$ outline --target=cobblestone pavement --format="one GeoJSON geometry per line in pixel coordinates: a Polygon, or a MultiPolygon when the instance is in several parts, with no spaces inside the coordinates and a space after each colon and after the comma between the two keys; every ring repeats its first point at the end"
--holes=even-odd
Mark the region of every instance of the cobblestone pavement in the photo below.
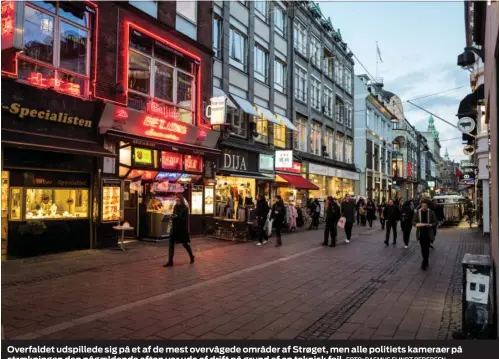
{"type": "Polygon", "coordinates": [[[404,249],[400,238],[397,246],[383,246],[384,233],[377,226],[373,230],[355,226],[351,244],[345,244],[341,233],[337,248],[325,248],[319,245],[322,240],[322,230],[289,234],[283,237],[284,245],[278,249],[270,244],[260,247],[250,243],[238,244],[200,238],[193,241],[197,262],[191,266],[182,248],[178,248],[175,268],[163,268],[167,253],[167,245],[151,243],[132,243],[126,252],[108,250],[84,251],[2,263],[2,323],[6,338],[80,339],[145,339],[193,338],[316,339],[340,338],[363,339],[426,339],[448,338],[451,331],[459,327],[461,262],[464,253],[488,253],[488,240],[478,235],[476,231],[462,228],[440,229],[436,247],[431,254],[430,271],[420,271],[420,252],[413,232],[409,249],[404,249]]]}

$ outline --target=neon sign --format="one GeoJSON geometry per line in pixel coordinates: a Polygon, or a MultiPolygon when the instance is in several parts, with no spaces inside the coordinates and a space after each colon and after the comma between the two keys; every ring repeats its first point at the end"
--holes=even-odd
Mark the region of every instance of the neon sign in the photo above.
{"type": "Polygon", "coordinates": [[[202,170],[203,162],[201,157],[200,157],[189,155],[185,156],[184,167],[186,171],[195,172],[202,172],[202,170]]]}
{"type": "Polygon", "coordinates": [[[2,1],[1,8],[1,27],[2,37],[13,36],[14,32],[15,18],[15,1],[2,1]]]}
{"type": "Polygon", "coordinates": [[[182,170],[182,154],[171,152],[162,152],[162,161],[161,166],[163,169],[172,170],[182,170]]]}
{"type": "Polygon", "coordinates": [[[145,135],[152,137],[160,138],[165,139],[176,141],[180,141],[182,136],[186,135],[188,131],[188,126],[181,123],[151,116],[146,116],[143,121],[142,125],[147,128],[145,135]]]}
{"type": "Polygon", "coordinates": [[[52,77],[49,78],[44,76],[42,73],[36,72],[32,72],[28,80],[31,85],[42,88],[52,88],[58,91],[66,93],[71,95],[80,96],[80,85],[56,78],[52,77]]]}
{"type": "Polygon", "coordinates": [[[301,173],[302,166],[301,163],[297,162],[293,162],[292,164],[292,168],[276,168],[276,170],[278,170],[282,172],[286,172],[301,173]]]}
{"type": "Polygon", "coordinates": [[[123,121],[127,119],[128,117],[128,112],[125,110],[127,109],[117,108],[115,110],[115,119],[119,121],[123,121]]]}
{"type": "Polygon", "coordinates": [[[179,113],[170,107],[153,101],[149,101],[146,105],[146,111],[151,114],[160,116],[166,118],[178,119],[179,117],[179,113]]]}
{"type": "Polygon", "coordinates": [[[155,178],[158,173],[157,171],[150,171],[136,170],[132,170],[128,176],[128,178],[135,178],[140,177],[144,180],[151,180],[155,178]]]}

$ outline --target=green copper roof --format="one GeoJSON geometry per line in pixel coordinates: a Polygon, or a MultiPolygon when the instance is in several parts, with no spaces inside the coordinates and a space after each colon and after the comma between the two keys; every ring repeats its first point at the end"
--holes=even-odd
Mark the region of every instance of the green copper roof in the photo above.
{"type": "Polygon", "coordinates": [[[439,133],[436,129],[434,124],[434,120],[433,116],[430,116],[428,122],[428,127],[427,131],[430,132],[432,132],[434,137],[437,139],[439,138],[439,133]]]}

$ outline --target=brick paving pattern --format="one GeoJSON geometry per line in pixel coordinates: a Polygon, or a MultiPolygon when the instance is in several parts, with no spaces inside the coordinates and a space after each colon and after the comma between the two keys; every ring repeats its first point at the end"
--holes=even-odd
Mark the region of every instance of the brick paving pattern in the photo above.
{"type": "Polygon", "coordinates": [[[130,244],[127,252],[106,250],[78,252],[2,263],[2,323],[6,338],[79,339],[217,339],[221,338],[244,339],[341,338],[362,339],[389,338],[404,339],[437,339],[443,330],[449,331],[453,329],[448,318],[455,316],[455,310],[448,312],[444,310],[456,291],[455,272],[460,270],[459,264],[465,252],[486,251],[489,242],[468,229],[442,229],[437,236],[437,247],[432,253],[429,272],[420,271],[420,254],[414,234],[409,248],[383,246],[384,233],[378,228],[371,230],[355,226],[351,244],[343,244],[344,235],[340,234],[337,248],[321,248],[322,231],[310,231],[285,235],[283,247],[275,248],[271,245],[257,247],[254,243],[236,244],[200,238],[195,240],[196,264],[190,265],[186,254],[179,250],[174,268],[162,268],[167,256],[167,245],[147,243],[130,244]]]}

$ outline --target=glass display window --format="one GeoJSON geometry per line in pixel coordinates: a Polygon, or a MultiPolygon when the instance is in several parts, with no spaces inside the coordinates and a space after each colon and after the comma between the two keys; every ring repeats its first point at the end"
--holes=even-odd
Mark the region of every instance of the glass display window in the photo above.
{"type": "Polygon", "coordinates": [[[117,181],[111,181],[107,182],[105,181],[103,185],[102,194],[102,222],[114,221],[113,222],[121,220],[121,184],[117,181]]]}
{"type": "Polygon", "coordinates": [[[8,213],[9,189],[9,172],[5,171],[2,171],[2,175],[1,204],[2,219],[6,218],[8,217],[8,213]]]}
{"type": "Polygon", "coordinates": [[[213,214],[214,212],[214,187],[210,186],[206,186],[204,192],[204,214],[213,214]]]}
{"type": "Polygon", "coordinates": [[[230,201],[235,212],[239,206],[244,206],[245,202],[248,203],[250,199],[254,203],[256,202],[255,198],[256,192],[256,179],[238,177],[216,176],[217,182],[215,192],[216,213],[219,213],[221,208],[225,207],[230,201]]]}
{"type": "Polygon", "coordinates": [[[10,216],[9,214],[10,220],[21,220],[22,218],[22,188],[11,188],[10,195],[10,204],[9,208],[10,216]]]}
{"type": "Polygon", "coordinates": [[[202,185],[200,186],[192,186],[191,199],[191,214],[203,214],[203,187],[202,185]]]}
{"type": "Polygon", "coordinates": [[[25,219],[73,219],[88,218],[88,209],[89,193],[88,189],[38,189],[26,188],[25,213],[25,219]]]}
{"type": "Polygon", "coordinates": [[[314,198],[323,199],[327,197],[326,186],[326,176],[320,175],[310,174],[309,177],[310,182],[311,182],[319,188],[318,190],[310,190],[310,198],[314,198]]]}

